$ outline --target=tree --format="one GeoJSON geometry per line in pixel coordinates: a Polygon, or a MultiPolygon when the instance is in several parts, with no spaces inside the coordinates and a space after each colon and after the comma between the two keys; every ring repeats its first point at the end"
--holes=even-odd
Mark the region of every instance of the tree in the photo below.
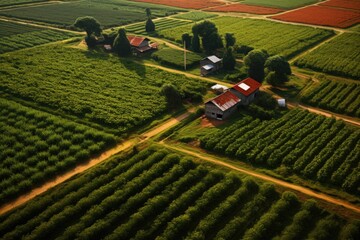
{"type": "Polygon", "coordinates": [[[151,18],[148,18],[146,22],[145,28],[146,32],[154,32],[155,30],[155,25],[152,20],[151,18]]]}
{"type": "Polygon", "coordinates": [[[146,12],[147,18],[151,18],[151,12],[150,8],[146,8],[145,10],[146,12]]]}
{"type": "Polygon", "coordinates": [[[227,47],[225,53],[223,57],[223,68],[226,70],[234,70],[236,62],[235,55],[234,57],[233,51],[233,47],[227,47]]]}
{"type": "Polygon", "coordinates": [[[204,21],[202,22],[194,25],[192,29],[192,31],[195,38],[195,34],[196,35],[202,38],[202,44],[204,49],[207,53],[211,53],[212,52],[218,48],[223,46],[222,41],[215,24],[212,22],[208,21],[204,21]]]}
{"type": "Polygon", "coordinates": [[[185,33],[183,34],[182,35],[182,42],[185,43],[186,47],[186,49],[190,49],[191,47],[192,36],[190,34],[186,33],[185,33]]]}
{"type": "Polygon", "coordinates": [[[88,39],[89,38],[90,38],[93,33],[97,36],[99,36],[101,33],[101,26],[99,22],[94,18],[89,16],[84,16],[86,17],[81,17],[77,18],[74,24],[74,26],[83,30],[86,31],[88,39]]]}
{"type": "Polygon", "coordinates": [[[114,41],[113,47],[115,51],[116,52],[117,52],[119,56],[126,56],[130,55],[131,51],[131,46],[129,41],[126,35],[126,33],[125,29],[121,28],[120,30],[119,28],[118,34],[114,41]]]}
{"type": "Polygon", "coordinates": [[[227,48],[231,46],[234,46],[236,41],[236,38],[235,38],[233,33],[226,33],[225,36],[225,40],[226,46],[225,44],[226,48],[227,48]]]}
{"type": "Polygon", "coordinates": [[[201,52],[200,45],[200,41],[199,36],[198,34],[194,34],[193,38],[192,39],[192,44],[191,42],[192,50],[195,52],[201,52]]]}
{"type": "Polygon", "coordinates": [[[264,67],[266,60],[268,57],[267,51],[263,50],[251,50],[244,59],[244,64],[248,67],[248,71],[249,77],[250,77],[259,82],[263,81],[265,76],[264,67]]]}
{"type": "Polygon", "coordinates": [[[165,96],[167,104],[168,109],[175,109],[180,106],[182,105],[182,101],[181,96],[177,88],[173,85],[168,83],[169,84],[164,84],[161,89],[161,94],[165,96]]]}
{"type": "Polygon", "coordinates": [[[280,85],[288,81],[288,75],[291,75],[291,69],[290,65],[283,56],[276,55],[271,57],[270,57],[266,60],[265,65],[266,70],[267,69],[268,73],[266,79],[267,82],[272,85],[280,85]]]}

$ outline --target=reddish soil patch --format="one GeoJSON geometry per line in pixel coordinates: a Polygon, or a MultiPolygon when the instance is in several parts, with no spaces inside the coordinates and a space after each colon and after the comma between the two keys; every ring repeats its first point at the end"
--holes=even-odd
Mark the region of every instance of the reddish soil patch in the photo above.
{"type": "Polygon", "coordinates": [[[134,0],[140,2],[145,2],[150,3],[159,4],[177,7],[183,8],[194,9],[200,9],[222,5],[225,3],[218,0],[134,0]]]}
{"type": "Polygon", "coordinates": [[[315,6],[308,7],[286,13],[279,15],[271,17],[271,18],[284,21],[301,23],[318,25],[329,26],[333,27],[346,28],[351,26],[360,22],[360,12],[345,9],[341,9],[329,7],[315,6]]]}
{"type": "Polygon", "coordinates": [[[204,116],[206,115],[204,115],[201,120],[201,126],[204,127],[215,127],[220,125],[224,123],[224,121],[214,119],[210,119],[206,117],[204,116]]]}
{"type": "Polygon", "coordinates": [[[320,4],[319,5],[325,6],[336,7],[350,9],[356,10],[360,10],[360,1],[358,0],[330,0],[320,4]]]}
{"type": "Polygon", "coordinates": [[[221,12],[236,12],[249,13],[263,15],[269,14],[273,14],[278,13],[284,11],[281,9],[267,7],[263,7],[250,5],[242,4],[231,4],[229,5],[221,6],[209,9],[210,11],[221,12]]]}

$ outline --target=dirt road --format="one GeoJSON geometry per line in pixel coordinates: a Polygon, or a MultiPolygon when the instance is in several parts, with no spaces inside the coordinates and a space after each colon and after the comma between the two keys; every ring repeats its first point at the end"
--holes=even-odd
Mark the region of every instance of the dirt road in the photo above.
{"type": "Polygon", "coordinates": [[[146,140],[156,135],[173,126],[182,120],[188,117],[196,109],[192,108],[187,112],[182,114],[167,121],[142,134],[139,138],[134,138],[127,140],[108,150],[104,152],[99,156],[90,160],[87,162],[79,165],[73,169],[63,174],[56,177],[56,178],[45,183],[41,186],[32,190],[32,191],[26,194],[21,196],[14,200],[0,207],[0,215],[5,213],[18,206],[32,199],[38,195],[42,193],[59,184],[60,184],[74,176],[81,173],[98,164],[105,161],[110,157],[120,152],[133,146],[138,143],[146,140]]]}
{"type": "Polygon", "coordinates": [[[325,194],[316,192],[310,189],[303,187],[281,180],[259,173],[246,169],[234,166],[228,163],[218,160],[214,157],[206,156],[186,149],[168,145],[164,143],[160,143],[170,149],[182,152],[186,154],[190,155],[202,160],[221,166],[226,167],[231,169],[256,178],[273,183],[292,190],[300,192],[311,197],[317,198],[335,205],[341,206],[350,210],[360,213],[360,207],[340,199],[335,198],[325,194]]]}

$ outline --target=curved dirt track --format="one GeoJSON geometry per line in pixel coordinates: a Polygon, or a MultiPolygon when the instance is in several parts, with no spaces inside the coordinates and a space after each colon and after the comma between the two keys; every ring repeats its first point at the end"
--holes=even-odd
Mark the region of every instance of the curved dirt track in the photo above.
{"type": "Polygon", "coordinates": [[[74,176],[81,173],[90,168],[106,160],[110,157],[118,153],[135,145],[135,144],[148,139],[156,135],[173,126],[182,120],[188,117],[195,109],[190,109],[190,110],[161,124],[146,132],[140,136],[141,141],[137,138],[134,138],[127,140],[104,152],[99,156],[79,165],[73,169],[63,174],[56,177],[56,178],[45,183],[41,186],[34,189],[28,193],[18,197],[18,198],[4,205],[0,206],[0,215],[5,213],[18,206],[34,198],[38,195],[46,191],[55,186],[64,182],[74,176]]]}
{"type": "Polygon", "coordinates": [[[316,192],[310,189],[303,187],[272,177],[246,169],[238,167],[232,165],[216,159],[216,158],[203,155],[186,149],[168,145],[162,142],[162,144],[171,149],[182,152],[195,157],[202,160],[221,166],[226,167],[231,169],[256,178],[266,181],[271,182],[277,185],[293,190],[297,191],[309,196],[343,207],[356,212],[356,213],[360,214],[360,207],[340,199],[335,198],[325,194],[316,192]]]}

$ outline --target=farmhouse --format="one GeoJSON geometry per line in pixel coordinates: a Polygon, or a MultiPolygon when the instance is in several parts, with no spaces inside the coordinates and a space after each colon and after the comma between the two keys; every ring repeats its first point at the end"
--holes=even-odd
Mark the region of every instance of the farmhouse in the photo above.
{"type": "Polygon", "coordinates": [[[158,48],[158,44],[156,43],[150,43],[150,39],[149,39],[145,37],[142,37],[130,35],[127,37],[133,50],[134,55],[138,55],[149,51],[152,50],[154,50],[158,48]]]}
{"type": "Polygon", "coordinates": [[[215,72],[222,68],[222,59],[218,58],[218,57],[214,55],[205,58],[200,61],[200,72],[202,76],[206,76],[207,75],[215,72]]]}
{"type": "Polygon", "coordinates": [[[237,110],[240,105],[247,105],[251,103],[254,99],[261,85],[260,83],[251,78],[247,78],[236,84],[225,92],[218,96],[210,100],[205,103],[205,115],[210,118],[214,118],[216,119],[223,120],[229,117],[233,113],[237,110]]]}

